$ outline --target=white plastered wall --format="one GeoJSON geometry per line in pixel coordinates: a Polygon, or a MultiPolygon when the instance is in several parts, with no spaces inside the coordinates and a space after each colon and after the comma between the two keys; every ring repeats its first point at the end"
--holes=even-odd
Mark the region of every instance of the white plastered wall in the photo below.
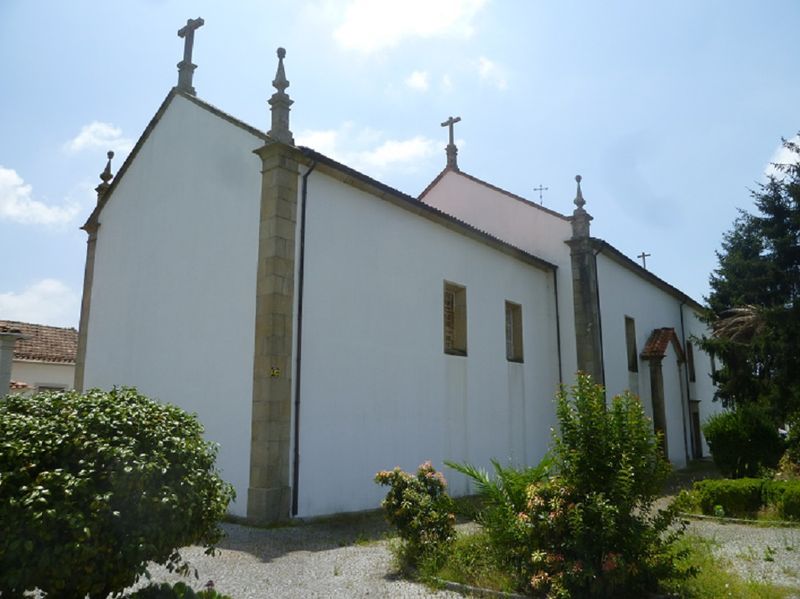
{"type": "Polygon", "coordinates": [[[245,515],[248,488],[256,273],[261,176],[259,159],[251,151],[264,143],[260,139],[179,96],[175,97],[119,182],[100,216],[86,358],[85,388],[133,385],[145,394],[198,414],[209,440],[221,444],[217,463],[225,479],[234,484],[239,499],[230,508],[234,514],[245,515]]]}
{"type": "Polygon", "coordinates": [[[453,171],[448,171],[423,197],[423,201],[525,251],[548,261],[558,266],[558,286],[562,365],[565,382],[572,381],[577,368],[575,338],[571,262],[569,247],[565,243],[572,235],[571,223],[564,217],[475,181],[468,177],[453,171]]]}
{"type": "MultiPolygon", "coordinates": [[[[635,320],[637,355],[641,353],[654,328],[672,327],[682,344],[693,335],[701,335],[705,329],[693,308],[671,294],[644,279],[601,252],[597,257],[605,382],[609,398],[631,388],[627,359],[625,331],[625,316],[631,317],[635,320]]],[[[710,382],[710,362],[708,357],[695,343],[694,352],[696,383],[689,383],[683,366],[679,368],[676,355],[671,345],[662,363],[670,458],[675,465],[685,465],[687,449],[691,458],[691,437],[689,408],[686,395],[688,382],[688,398],[700,400],[701,422],[704,414],[710,414],[717,409],[717,404],[712,405],[713,387],[710,382]],[[682,434],[686,426],[686,441],[682,434]]],[[[652,418],[652,403],[649,362],[640,358],[638,377],[639,394],[647,414],[652,418]]]]}
{"type": "Polygon", "coordinates": [[[75,363],[58,363],[29,360],[14,360],[12,363],[11,380],[27,383],[30,387],[25,393],[35,393],[39,386],[50,387],[60,387],[64,389],[73,389],[75,363]]]}
{"type": "MultiPolygon", "coordinates": [[[[547,448],[554,419],[553,399],[558,383],[553,275],[390,203],[357,190],[317,171],[309,177],[300,420],[299,516],[375,508],[385,492],[371,481],[377,471],[398,466],[411,471],[428,458],[440,469],[445,458],[487,467],[491,458],[520,465],[537,463],[547,448]],[[443,287],[445,280],[467,288],[467,357],[446,355],[443,350],[443,287]],[[509,363],[505,354],[505,300],[521,303],[523,315],[524,364],[509,363]]],[[[444,468],[454,494],[467,493],[467,480],[444,468]]]]}

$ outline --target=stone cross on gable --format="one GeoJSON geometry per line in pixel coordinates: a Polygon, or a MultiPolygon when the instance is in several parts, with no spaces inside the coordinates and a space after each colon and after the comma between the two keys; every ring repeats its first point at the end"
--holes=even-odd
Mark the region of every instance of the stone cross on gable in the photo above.
{"type": "Polygon", "coordinates": [[[204,20],[198,17],[197,19],[188,19],[186,25],[177,31],[178,36],[184,39],[184,51],[183,60],[177,64],[179,71],[179,75],[177,88],[192,95],[196,95],[192,82],[193,73],[197,65],[192,63],[192,54],[195,30],[204,25],[204,20]]]}
{"type": "Polygon", "coordinates": [[[650,253],[646,253],[644,251],[636,257],[639,258],[642,260],[642,265],[646,270],[646,258],[651,256],[651,254],[650,253]]]}
{"type": "Polygon", "coordinates": [[[461,121],[461,117],[454,117],[450,116],[445,122],[441,123],[441,127],[449,127],[449,143],[446,148],[447,160],[447,167],[458,171],[457,160],[457,148],[454,143],[454,124],[461,121]]]}

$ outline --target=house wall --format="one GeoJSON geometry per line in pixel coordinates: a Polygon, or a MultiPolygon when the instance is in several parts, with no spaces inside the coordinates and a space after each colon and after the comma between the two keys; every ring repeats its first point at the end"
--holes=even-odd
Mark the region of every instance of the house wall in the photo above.
{"type": "MultiPolygon", "coordinates": [[[[699,401],[699,410],[701,424],[706,422],[710,416],[718,413],[724,409],[719,401],[713,401],[716,390],[711,378],[712,370],[711,355],[701,350],[696,341],[709,334],[708,328],[700,319],[699,314],[688,306],[684,306],[684,321],[687,340],[693,342],[696,380],[689,383],[689,395],[690,399],[699,401]]],[[[704,437],[702,436],[703,456],[710,456],[710,450],[704,437]]]]}
{"type": "MultiPolygon", "coordinates": [[[[652,417],[649,362],[640,358],[638,376],[631,377],[628,371],[625,330],[625,316],[633,317],[635,321],[637,354],[641,353],[653,329],[665,327],[674,328],[679,340],[702,334],[704,329],[694,310],[673,296],[638,276],[601,252],[597,256],[604,367],[607,395],[611,397],[628,389],[638,392],[648,416],[652,417]],[[683,328],[680,320],[683,313],[683,328]]],[[[679,369],[676,356],[671,346],[662,363],[670,459],[677,467],[686,464],[687,449],[691,458],[691,444],[689,407],[687,401],[687,378],[682,365],[679,369]],[[686,439],[684,443],[684,427],[686,427],[686,439]]],[[[711,404],[714,389],[710,383],[710,362],[706,354],[695,345],[694,351],[697,382],[688,387],[689,398],[701,400],[701,415],[713,413],[718,407],[711,404]]]]}
{"type": "Polygon", "coordinates": [[[230,508],[234,514],[245,515],[248,482],[254,343],[255,292],[260,190],[260,160],[252,153],[263,141],[177,95],[122,177],[100,217],[86,358],[85,388],[135,385],[142,393],[197,413],[206,430],[207,438],[221,445],[217,462],[224,478],[234,484],[239,499],[230,508]]]}
{"type": "MultiPolygon", "coordinates": [[[[443,460],[467,461],[486,468],[491,458],[520,465],[537,463],[547,448],[554,419],[553,399],[558,383],[553,275],[472,239],[346,185],[317,171],[309,177],[307,216],[301,386],[299,515],[305,516],[377,507],[385,491],[371,482],[377,471],[398,465],[410,471],[429,458],[437,468],[443,468],[443,460]],[[453,356],[443,352],[443,281],[467,287],[467,357],[453,356]],[[522,304],[524,364],[512,363],[505,358],[505,300],[522,304]]],[[[452,493],[459,495],[468,492],[467,480],[444,468],[452,493]]]]}
{"type": "Polygon", "coordinates": [[[37,391],[39,386],[63,387],[65,389],[73,389],[75,363],[52,363],[29,360],[14,360],[12,364],[11,379],[24,382],[31,386],[31,390],[26,390],[26,393],[33,393],[37,391]]]}
{"type": "Polygon", "coordinates": [[[541,208],[535,204],[517,199],[458,173],[449,170],[434,187],[427,192],[422,201],[460,219],[509,243],[558,266],[558,285],[563,375],[566,382],[573,380],[577,368],[575,337],[571,265],[569,249],[564,242],[572,236],[571,224],[567,219],[541,208]]]}

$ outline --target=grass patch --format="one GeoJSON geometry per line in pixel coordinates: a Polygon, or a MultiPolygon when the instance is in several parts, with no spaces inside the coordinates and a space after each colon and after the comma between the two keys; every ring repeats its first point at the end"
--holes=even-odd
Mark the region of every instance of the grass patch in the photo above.
{"type": "Polygon", "coordinates": [[[423,578],[437,577],[444,580],[482,588],[508,592],[515,591],[513,580],[498,564],[488,534],[482,531],[477,533],[458,536],[438,569],[423,566],[422,570],[423,578]]]}
{"type": "Polygon", "coordinates": [[[696,576],[668,582],[664,584],[664,590],[678,597],[690,599],[715,599],[721,597],[749,599],[778,599],[787,598],[795,594],[796,590],[761,581],[745,580],[728,570],[727,565],[724,561],[714,556],[712,550],[714,543],[706,538],[694,535],[687,535],[676,544],[676,551],[688,549],[687,555],[682,558],[684,564],[693,568],[696,572],[696,576]]]}
{"type": "MultiPolygon", "coordinates": [[[[714,542],[696,535],[687,535],[677,543],[674,549],[677,556],[685,549],[686,555],[677,558],[681,565],[693,568],[697,575],[664,582],[662,590],[672,596],[687,599],[739,598],[744,599],[781,599],[796,596],[797,590],[762,581],[746,580],[729,571],[726,561],[714,556],[712,550],[714,542]]],[[[497,591],[518,592],[512,577],[499,566],[488,536],[484,531],[467,535],[459,535],[445,558],[437,564],[422,564],[417,574],[423,580],[430,582],[434,578],[497,591]]]]}

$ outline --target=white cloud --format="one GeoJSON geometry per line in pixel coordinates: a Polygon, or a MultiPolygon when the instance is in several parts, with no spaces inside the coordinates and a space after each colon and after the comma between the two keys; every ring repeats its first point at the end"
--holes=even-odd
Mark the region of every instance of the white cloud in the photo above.
{"type": "Polygon", "coordinates": [[[507,89],[508,83],[504,68],[488,58],[481,56],[478,61],[477,68],[481,80],[494,86],[500,91],[507,89]]]}
{"type": "Polygon", "coordinates": [[[80,132],[72,139],[64,144],[64,149],[69,153],[76,153],[86,150],[112,150],[119,154],[126,154],[132,149],[134,142],[129,138],[123,137],[121,129],[109,123],[95,121],[82,127],[80,132]]]}
{"type": "MultiPolygon", "coordinates": [[[[766,176],[773,176],[778,179],[781,179],[786,175],[774,166],[777,164],[787,164],[798,161],[798,155],[781,144],[774,152],[764,171],[766,176]]],[[[800,135],[797,135],[787,141],[800,145],[800,135]]]]}
{"type": "Polygon", "coordinates": [[[13,169],[6,168],[0,165],[0,219],[25,224],[33,224],[56,225],[69,223],[78,213],[81,207],[76,203],[68,202],[61,206],[51,206],[32,198],[32,186],[26,183],[13,169]]]}
{"type": "Polygon", "coordinates": [[[43,279],[18,293],[12,292],[0,293],[0,315],[3,319],[55,326],[72,326],[76,327],[79,319],[80,299],[78,294],[62,282],[55,279],[43,279]]]}
{"type": "Polygon", "coordinates": [[[407,171],[414,171],[439,150],[439,143],[422,135],[404,139],[388,139],[384,133],[367,128],[359,129],[352,123],[347,122],[337,129],[327,130],[310,130],[299,132],[296,136],[298,145],[308,146],[351,167],[365,172],[373,176],[378,176],[387,172],[396,170],[407,171]]]}
{"type": "Polygon", "coordinates": [[[468,39],[474,31],[473,19],[488,0],[351,0],[344,10],[344,20],[334,32],[334,38],[343,47],[367,53],[392,47],[409,38],[429,38],[442,37],[468,39]]]}
{"type": "Polygon", "coordinates": [[[440,85],[442,90],[448,92],[453,89],[453,83],[451,77],[447,74],[442,76],[440,85]]]}
{"type": "Polygon", "coordinates": [[[411,88],[420,91],[427,91],[429,87],[429,74],[425,71],[413,71],[405,81],[406,85],[411,88]]]}

